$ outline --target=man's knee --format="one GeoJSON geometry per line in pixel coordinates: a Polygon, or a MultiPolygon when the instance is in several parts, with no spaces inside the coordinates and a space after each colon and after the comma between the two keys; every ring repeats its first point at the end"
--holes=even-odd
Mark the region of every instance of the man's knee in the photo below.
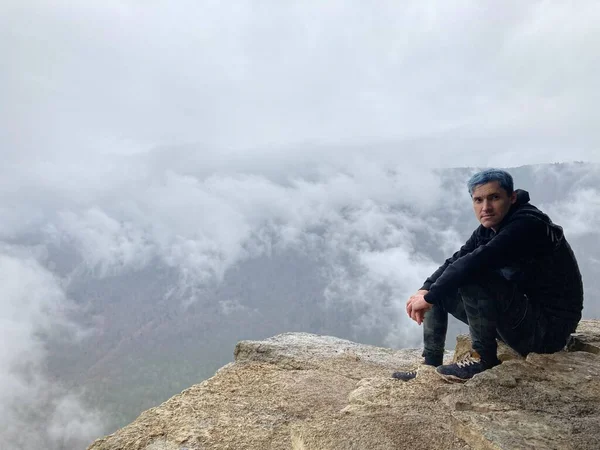
{"type": "Polygon", "coordinates": [[[476,282],[472,282],[459,287],[459,293],[463,301],[469,299],[475,298],[479,298],[484,295],[487,295],[482,285],[476,282]]]}
{"type": "Polygon", "coordinates": [[[496,272],[494,271],[484,273],[461,286],[459,291],[464,303],[475,306],[484,303],[493,304],[495,308],[501,312],[506,310],[512,304],[514,300],[523,297],[517,284],[507,279],[496,272]]]}
{"type": "Polygon", "coordinates": [[[477,283],[471,283],[461,286],[458,291],[464,309],[468,315],[479,314],[481,308],[489,309],[486,305],[492,304],[490,293],[485,290],[483,286],[477,283]]]}

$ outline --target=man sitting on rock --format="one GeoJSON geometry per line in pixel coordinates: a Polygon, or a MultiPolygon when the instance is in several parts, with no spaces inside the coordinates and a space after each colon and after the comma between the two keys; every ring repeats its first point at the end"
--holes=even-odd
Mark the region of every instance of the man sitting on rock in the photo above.
{"type": "MultiPolygon", "coordinates": [[[[560,226],[553,223],[548,216],[529,203],[529,193],[523,190],[513,190],[513,180],[510,174],[501,170],[491,169],[474,174],[467,183],[476,217],[481,224],[464,245],[426,280],[422,288],[409,298],[406,305],[407,314],[419,324],[423,323],[425,364],[437,367],[436,371],[447,380],[462,381],[501,363],[497,357],[497,337],[523,356],[530,352],[552,353],[562,349],[581,318],[583,303],[583,285],[577,262],[560,226]],[[469,326],[473,349],[480,358],[470,357],[449,365],[442,365],[449,313],[469,326]]],[[[416,371],[394,373],[392,377],[406,381],[416,377],[416,371]]]]}

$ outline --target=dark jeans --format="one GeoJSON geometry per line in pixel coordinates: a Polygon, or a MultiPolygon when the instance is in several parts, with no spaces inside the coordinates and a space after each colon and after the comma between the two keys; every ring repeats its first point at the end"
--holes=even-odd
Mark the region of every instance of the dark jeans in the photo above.
{"type": "Polygon", "coordinates": [[[516,284],[508,280],[498,273],[494,272],[480,277],[475,281],[461,287],[455,295],[445,298],[425,315],[424,324],[424,355],[426,364],[440,365],[444,351],[449,313],[468,325],[472,341],[473,349],[479,353],[484,369],[498,365],[496,337],[524,356],[530,352],[543,353],[553,353],[563,348],[572,329],[573,325],[566,325],[548,317],[543,311],[539,303],[531,301],[528,297],[520,292],[516,284]]]}

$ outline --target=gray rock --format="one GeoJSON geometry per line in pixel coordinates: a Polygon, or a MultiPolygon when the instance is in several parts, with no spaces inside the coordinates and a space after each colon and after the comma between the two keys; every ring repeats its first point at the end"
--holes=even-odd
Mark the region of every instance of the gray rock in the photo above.
{"type": "Polygon", "coordinates": [[[355,379],[359,379],[377,374],[384,376],[393,370],[413,368],[421,362],[421,349],[406,349],[396,350],[360,344],[350,341],[330,336],[325,336],[306,333],[285,333],[267,339],[263,341],[242,341],[237,344],[234,353],[236,363],[253,361],[273,364],[285,369],[298,370],[319,369],[331,366],[333,360],[336,364],[336,371],[344,371],[345,375],[355,379]]]}
{"type": "Polygon", "coordinates": [[[600,321],[592,320],[582,320],[579,325],[576,333],[573,334],[566,347],[571,351],[584,351],[597,354],[600,354],[600,321]]]}
{"type": "MultiPolygon", "coordinates": [[[[96,441],[88,450],[122,450],[293,449],[298,450],[347,449],[412,449],[600,449],[600,355],[595,353],[600,322],[585,321],[571,341],[582,343],[569,347],[576,351],[544,355],[530,354],[526,359],[505,357],[503,364],[476,376],[463,385],[444,382],[430,366],[417,366],[421,360],[420,350],[393,350],[363,345],[332,337],[298,333],[287,333],[262,341],[242,341],[235,348],[235,362],[224,367],[213,377],[182,392],[160,406],[144,412],[137,420],[112,435],[96,441]],[[391,371],[416,367],[420,368],[416,380],[401,382],[390,378],[391,371]]],[[[461,336],[456,354],[470,348],[469,340],[461,336]]]]}
{"type": "MultiPolygon", "coordinates": [[[[457,338],[456,348],[455,348],[453,361],[455,362],[469,355],[476,355],[472,348],[471,338],[467,335],[459,335],[457,338]]],[[[497,353],[499,360],[503,362],[516,359],[524,360],[524,357],[501,341],[497,341],[498,346],[497,353]]]]}

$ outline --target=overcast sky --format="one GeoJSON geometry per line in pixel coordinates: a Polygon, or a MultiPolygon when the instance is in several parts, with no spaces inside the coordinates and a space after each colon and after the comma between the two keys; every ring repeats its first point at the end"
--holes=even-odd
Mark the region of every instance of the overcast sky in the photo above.
{"type": "MultiPolygon", "coordinates": [[[[317,228],[328,252],[343,250],[366,269],[361,278],[345,272],[341,257],[332,256],[326,298],[399,304],[440,262],[418,256],[417,233],[425,230],[443,252],[451,252],[463,239],[458,230],[428,219],[440,203],[469,207],[462,180],[448,192],[432,169],[453,166],[508,166],[578,160],[600,162],[598,118],[600,58],[600,4],[595,1],[350,1],[85,1],[3,0],[0,5],[0,256],[1,316],[0,383],[11,388],[0,393],[0,444],[26,449],[86,443],[102,428],[102,420],[80,404],[77,395],[44,378],[40,369],[47,354],[39,332],[58,329],[70,339],[84,339],[90,332],[68,323],[64,313],[72,306],[64,287],[86,269],[99,278],[143,267],[155,258],[181,271],[181,283],[195,285],[217,279],[241,260],[268,254],[275,243],[301,250],[313,246],[317,228]],[[66,276],[49,256],[48,247],[65,243],[74,248],[82,265],[66,276]],[[29,415],[49,404],[52,410],[33,430],[29,415]],[[22,417],[13,413],[23,404],[30,405],[22,417]],[[376,299],[368,295],[383,285],[376,299]]],[[[548,205],[571,235],[595,233],[600,210],[598,188],[588,183],[569,191],[569,201],[548,205]]],[[[390,346],[420,340],[405,317],[389,335],[390,346]]],[[[598,166],[581,168],[581,178],[596,176],[598,166]]],[[[380,310],[365,315],[366,327],[380,310]]],[[[597,265],[600,257],[591,254],[588,260],[597,265]]]]}
{"type": "MultiPolygon", "coordinates": [[[[515,1],[497,2],[390,1],[370,2],[341,0],[292,2],[272,1],[88,1],[84,2],[5,0],[0,7],[0,52],[3,62],[0,74],[1,152],[14,156],[18,152],[76,157],[95,152],[145,152],[157,145],[199,143],[206,149],[255,149],[307,142],[342,143],[441,139],[435,147],[455,154],[442,162],[461,165],[473,159],[467,154],[499,152],[492,144],[496,139],[506,140],[503,149],[516,164],[561,159],[600,160],[595,108],[600,98],[595,81],[599,72],[600,6],[597,2],[515,1]]],[[[477,160],[484,166],[488,161],[480,155],[477,160]]]]}

